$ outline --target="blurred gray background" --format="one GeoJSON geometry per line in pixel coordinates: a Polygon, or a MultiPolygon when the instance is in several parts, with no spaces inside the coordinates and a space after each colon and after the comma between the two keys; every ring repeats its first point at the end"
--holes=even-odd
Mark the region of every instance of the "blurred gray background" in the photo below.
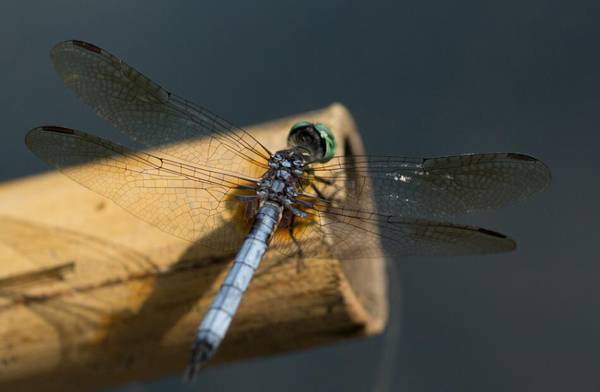
{"type": "Polygon", "coordinates": [[[0,5],[0,112],[2,119],[0,151],[0,180],[4,181],[49,170],[22,144],[26,131],[40,124],[61,124],[122,141],[122,137],[67,91],[51,68],[47,51],[58,41],[75,38],[90,41],[115,53],[162,85],[242,126],[325,106],[334,100],[346,104],[356,118],[369,153],[424,156],[474,152],[509,151],[526,152],[545,160],[554,174],[550,190],[529,202],[496,213],[482,214],[470,222],[511,234],[520,243],[517,252],[498,256],[444,259],[426,258],[400,260],[392,274],[392,321],[386,336],[206,370],[197,386],[183,386],[177,377],[117,389],[122,392],[174,390],[321,391],[600,391],[600,265],[597,258],[600,150],[598,137],[600,93],[600,4],[596,1],[471,1],[415,0],[390,2],[312,1],[217,2],[101,1],[3,1],[0,5]]]}

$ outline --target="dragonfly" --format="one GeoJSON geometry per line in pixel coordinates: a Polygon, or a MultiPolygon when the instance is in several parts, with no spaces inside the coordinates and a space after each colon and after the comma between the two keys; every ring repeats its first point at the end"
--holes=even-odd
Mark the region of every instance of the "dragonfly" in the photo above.
{"type": "Polygon", "coordinates": [[[521,201],[547,188],[551,178],[549,168],[538,159],[522,153],[487,153],[428,158],[336,155],[335,131],[325,124],[303,121],[291,126],[285,150],[271,151],[249,132],[165,89],[104,49],[87,42],[73,40],[57,44],[51,51],[52,64],[65,85],[102,117],[147,149],[132,149],[79,130],[57,126],[42,126],[29,130],[25,143],[34,154],[84,186],[110,199],[142,220],[166,232],[189,241],[199,241],[202,233],[220,228],[222,235],[202,244],[207,247],[237,252],[230,269],[198,328],[185,378],[193,379],[215,353],[224,338],[246,290],[263,257],[268,250],[301,259],[325,245],[339,260],[376,258],[382,246],[389,256],[396,258],[411,255],[468,255],[507,252],[515,249],[515,241],[497,231],[447,222],[453,216],[500,208],[521,201]]]}

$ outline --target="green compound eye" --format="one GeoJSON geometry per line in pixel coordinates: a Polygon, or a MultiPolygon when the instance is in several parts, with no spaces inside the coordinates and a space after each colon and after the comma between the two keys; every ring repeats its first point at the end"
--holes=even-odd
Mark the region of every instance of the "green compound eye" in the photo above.
{"type": "Polygon", "coordinates": [[[302,146],[310,151],[314,161],[321,162],[325,162],[329,160],[335,155],[336,147],[335,137],[329,128],[323,124],[316,124],[306,121],[302,121],[293,125],[288,136],[288,145],[293,146],[302,146]]]}
{"type": "Polygon", "coordinates": [[[307,121],[301,121],[297,123],[296,123],[292,126],[290,131],[292,132],[300,128],[306,127],[308,126],[312,126],[313,124],[307,121]]]}
{"type": "Polygon", "coordinates": [[[336,142],[335,138],[333,134],[329,128],[323,124],[317,122],[314,126],[321,138],[324,143],[325,148],[325,152],[323,162],[330,160],[335,155],[336,149],[336,142]]]}

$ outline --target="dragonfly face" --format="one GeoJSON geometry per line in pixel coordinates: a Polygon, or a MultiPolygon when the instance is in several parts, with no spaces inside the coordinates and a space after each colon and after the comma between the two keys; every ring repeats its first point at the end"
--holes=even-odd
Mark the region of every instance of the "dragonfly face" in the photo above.
{"type": "Polygon", "coordinates": [[[336,141],[334,135],[328,127],[321,123],[313,124],[306,121],[302,121],[292,126],[288,138],[288,145],[307,150],[304,154],[307,161],[311,163],[314,162],[324,163],[330,160],[334,157],[336,150],[336,141]]]}

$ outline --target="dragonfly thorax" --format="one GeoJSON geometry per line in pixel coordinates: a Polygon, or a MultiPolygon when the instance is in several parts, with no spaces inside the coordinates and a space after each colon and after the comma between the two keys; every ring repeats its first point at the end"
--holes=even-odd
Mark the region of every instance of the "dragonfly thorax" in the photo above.
{"type": "Polygon", "coordinates": [[[303,212],[293,206],[298,203],[297,197],[302,189],[302,181],[305,171],[305,163],[301,153],[293,149],[283,150],[274,154],[269,161],[269,169],[257,184],[257,195],[261,201],[273,201],[292,211],[295,215],[304,216],[303,212]]]}

